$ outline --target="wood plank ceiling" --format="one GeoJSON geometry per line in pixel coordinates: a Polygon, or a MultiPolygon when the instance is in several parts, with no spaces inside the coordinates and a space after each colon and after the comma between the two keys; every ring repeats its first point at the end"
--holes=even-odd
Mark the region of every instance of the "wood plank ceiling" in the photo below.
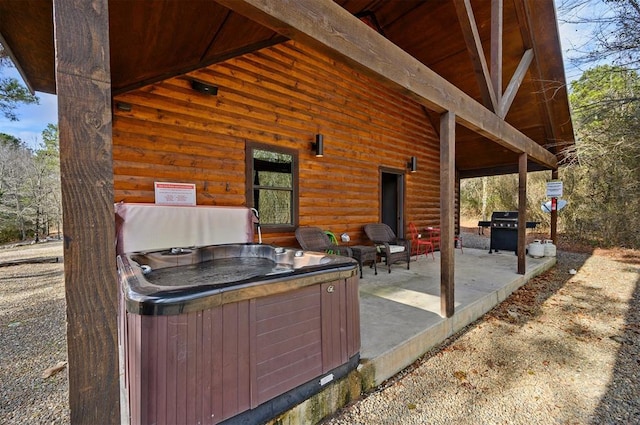
{"type": "MultiPolygon", "coordinates": [[[[286,40],[283,36],[212,1],[192,0],[187,3],[165,0],[153,2],[152,8],[147,2],[111,0],[109,4],[112,82],[114,93],[120,93],[286,40]]],[[[556,155],[564,145],[573,143],[573,133],[568,106],[563,67],[552,0],[503,0],[502,78],[500,94],[507,91],[509,83],[527,50],[531,50],[532,58],[505,118],[507,122],[556,155]]],[[[492,109],[479,81],[478,64],[465,38],[465,24],[469,35],[469,22],[461,22],[461,12],[470,4],[481,44],[480,49],[488,64],[491,59],[491,0],[334,0],[343,8],[362,19],[388,39],[479,102],[492,109]]],[[[11,50],[27,80],[35,90],[54,93],[55,85],[51,0],[23,0],[17,8],[12,0],[0,0],[0,33],[11,50]]],[[[462,177],[517,172],[518,154],[458,125],[456,139],[456,166],[462,177]]],[[[536,163],[530,163],[529,170],[540,169],[536,163]]],[[[432,122],[437,122],[437,115],[431,111],[432,122]]]]}

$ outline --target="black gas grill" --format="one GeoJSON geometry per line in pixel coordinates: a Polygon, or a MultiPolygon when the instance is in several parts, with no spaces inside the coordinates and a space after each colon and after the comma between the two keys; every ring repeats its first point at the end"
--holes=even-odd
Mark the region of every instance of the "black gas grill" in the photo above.
{"type": "Polygon", "coordinates": [[[517,252],[518,234],[518,211],[503,211],[501,212],[493,212],[491,218],[491,224],[490,247],[489,254],[493,251],[504,250],[517,252]]]}

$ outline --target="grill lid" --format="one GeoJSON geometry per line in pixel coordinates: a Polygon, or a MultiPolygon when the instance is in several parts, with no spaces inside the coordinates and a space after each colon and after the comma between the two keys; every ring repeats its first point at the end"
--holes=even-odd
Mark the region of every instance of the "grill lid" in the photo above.
{"type": "Polygon", "coordinates": [[[497,211],[492,213],[491,220],[493,221],[500,220],[504,220],[517,221],[518,217],[518,211],[497,211]]]}
{"type": "Polygon", "coordinates": [[[518,228],[518,211],[498,211],[492,213],[491,220],[491,227],[494,228],[518,228]]]}

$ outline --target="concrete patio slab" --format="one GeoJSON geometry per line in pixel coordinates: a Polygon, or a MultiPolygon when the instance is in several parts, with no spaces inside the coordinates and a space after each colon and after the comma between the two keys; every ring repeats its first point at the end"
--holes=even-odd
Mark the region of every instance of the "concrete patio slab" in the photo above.
{"type": "Polygon", "coordinates": [[[465,248],[464,253],[455,250],[455,313],[450,319],[440,316],[440,260],[438,251],[435,259],[421,255],[416,262],[413,256],[409,271],[403,263],[392,265],[392,270],[389,274],[385,267],[379,267],[378,276],[374,275],[373,269],[365,268],[363,277],[360,282],[361,348],[361,372],[368,377],[368,385],[377,386],[412,363],[423,354],[453,334],[476,320],[502,301],[531,278],[547,270],[557,262],[555,257],[535,258],[527,257],[526,275],[517,274],[517,258],[513,252],[507,251],[489,254],[487,250],[465,248]]]}

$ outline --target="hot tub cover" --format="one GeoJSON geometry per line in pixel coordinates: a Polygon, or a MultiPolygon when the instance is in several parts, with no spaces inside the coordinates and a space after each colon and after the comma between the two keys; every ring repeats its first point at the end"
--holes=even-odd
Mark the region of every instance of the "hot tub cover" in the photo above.
{"type": "Polygon", "coordinates": [[[253,242],[253,215],[247,207],[195,206],[172,206],[136,203],[115,203],[117,250],[118,254],[128,252],[158,250],[176,247],[184,247],[253,242]]]}

